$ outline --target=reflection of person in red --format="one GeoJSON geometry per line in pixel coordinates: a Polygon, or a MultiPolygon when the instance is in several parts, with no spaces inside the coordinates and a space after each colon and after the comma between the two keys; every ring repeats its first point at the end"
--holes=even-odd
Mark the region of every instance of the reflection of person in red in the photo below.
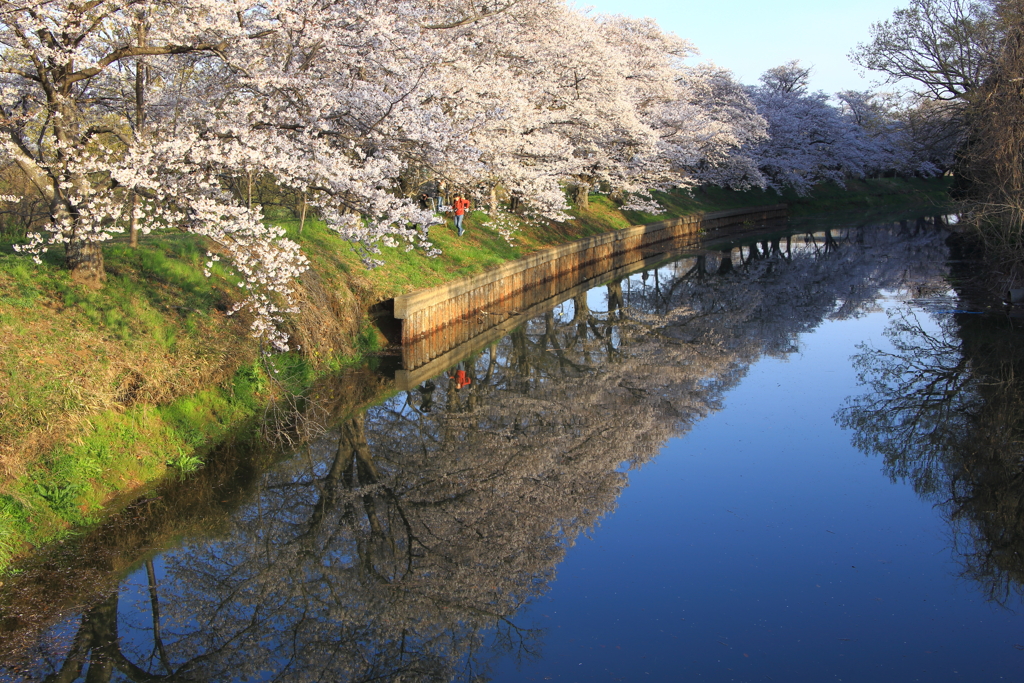
{"type": "Polygon", "coordinates": [[[454,380],[454,385],[457,390],[459,390],[471,384],[472,380],[468,375],[463,362],[460,362],[456,367],[455,376],[449,375],[450,379],[454,380]]]}

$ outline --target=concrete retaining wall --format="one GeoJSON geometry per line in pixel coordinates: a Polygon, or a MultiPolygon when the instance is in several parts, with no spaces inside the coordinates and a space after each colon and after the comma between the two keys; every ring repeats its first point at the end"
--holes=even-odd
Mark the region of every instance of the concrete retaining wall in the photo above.
{"type": "MultiPolygon", "coordinates": [[[[652,248],[681,240],[692,241],[703,232],[748,223],[756,223],[787,216],[787,206],[778,205],[691,215],[650,225],[638,226],[586,238],[567,244],[548,248],[480,274],[394,298],[393,316],[402,322],[401,342],[405,345],[430,337],[437,337],[438,353],[466,340],[445,339],[444,331],[454,323],[469,318],[480,319],[493,312],[487,309],[498,307],[504,312],[522,310],[551,297],[567,275],[600,263],[603,271],[613,270],[647,258],[652,248]]],[[[469,333],[476,325],[460,326],[460,337],[469,333]]],[[[482,318],[479,328],[489,327],[482,318]]],[[[423,355],[430,358],[433,354],[427,350],[423,355]]],[[[583,280],[591,273],[581,273],[583,280]]]]}

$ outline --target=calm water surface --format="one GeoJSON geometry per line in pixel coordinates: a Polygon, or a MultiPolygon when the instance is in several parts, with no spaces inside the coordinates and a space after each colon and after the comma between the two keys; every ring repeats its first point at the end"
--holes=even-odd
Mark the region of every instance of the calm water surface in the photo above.
{"type": "Polygon", "coordinates": [[[1011,317],[970,304],[955,293],[944,230],[914,222],[843,228],[690,257],[570,299],[415,390],[386,394],[377,406],[335,421],[326,436],[261,476],[257,494],[203,535],[191,535],[128,574],[105,603],[55,622],[27,655],[27,674],[0,669],[10,679],[88,680],[475,681],[987,681],[1024,679],[1024,622],[1021,611],[1024,493],[1020,335],[1011,317]],[[465,369],[473,383],[459,390],[453,377],[465,369]]]}

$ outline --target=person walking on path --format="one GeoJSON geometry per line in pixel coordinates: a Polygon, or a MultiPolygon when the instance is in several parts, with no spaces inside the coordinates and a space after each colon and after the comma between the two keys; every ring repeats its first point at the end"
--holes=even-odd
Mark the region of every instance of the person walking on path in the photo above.
{"type": "Polygon", "coordinates": [[[459,236],[461,237],[464,233],[463,223],[466,213],[470,206],[470,202],[459,193],[454,199],[453,204],[453,208],[456,228],[459,236]]]}

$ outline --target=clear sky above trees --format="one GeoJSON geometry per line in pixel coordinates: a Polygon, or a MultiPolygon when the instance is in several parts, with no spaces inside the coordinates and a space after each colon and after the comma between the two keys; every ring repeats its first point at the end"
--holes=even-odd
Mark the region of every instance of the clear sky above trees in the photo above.
{"type": "Polygon", "coordinates": [[[868,41],[870,24],[892,17],[893,10],[908,3],[902,0],[865,0],[855,3],[831,3],[818,0],[791,0],[786,2],[757,0],[719,0],[715,2],[681,2],[677,0],[592,0],[576,2],[579,8],[590,6],[600,12],[653,17],[665,29],[693,42],[701,52],[701,57],[731,70],[742,83],[754,84],[761,73],[770,68],[797,58],[805,65],[814,65],[810,88],[833,92],[850,89],[867,90],[875,76],[862,77],[845,56],[857,43],[868,41]]]}

